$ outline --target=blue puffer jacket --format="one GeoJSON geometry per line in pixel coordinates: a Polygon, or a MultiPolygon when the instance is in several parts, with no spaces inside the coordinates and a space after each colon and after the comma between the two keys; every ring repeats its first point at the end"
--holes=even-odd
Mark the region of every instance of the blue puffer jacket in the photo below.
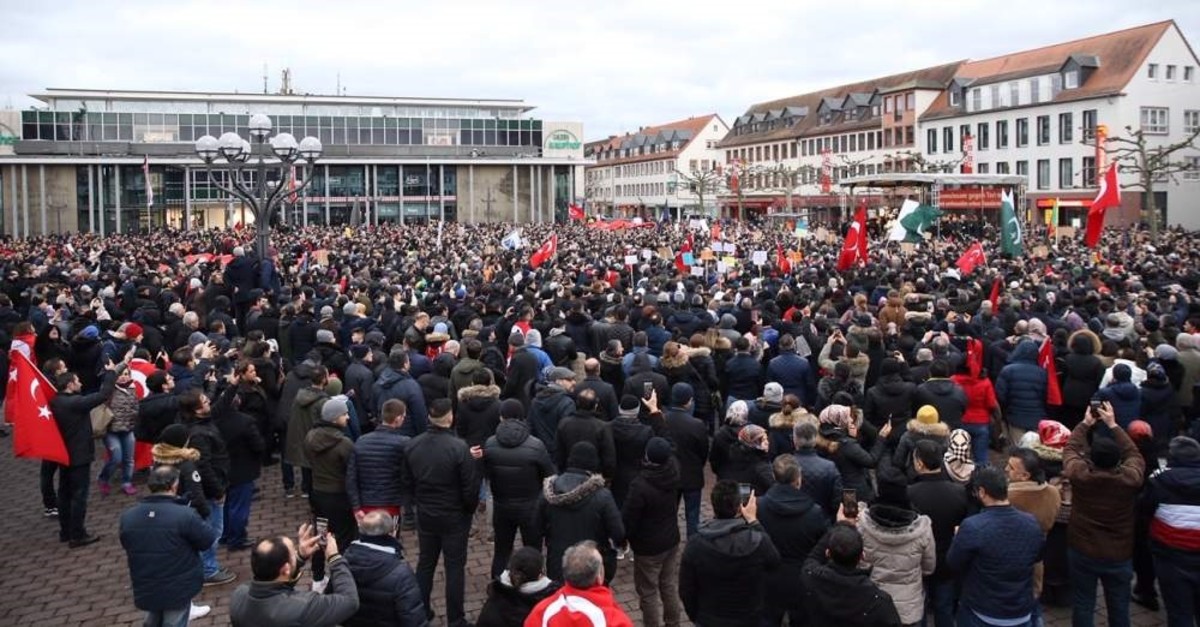
{"type": "Polygon", "coordinates": [[[389,399],[399,399],[405,403],[407,410],[406,420],[400,429],[402,433],[411,437],[424,433],[428,425],[428,416],[423,394],[419,385],[409,372],[399,372],[388,366],[382,373],[374,385],[372,391],[376,415],[381,417],[383,404],[389,399]]]}
{"type": "Polygon", "coordinates": [[[816,384],[812,368],[808,361],[793,352],[784,352],[769,361],[767,372],[767,380],[771,382],[778,382],[783,388],[785,394],[795,394],[800,400],[802,405],[806,407],[813,407],[816,401],[816,384]]]}
{"type": "Polygon", "coordinates": [[[1045,399],[1048,380],[1046,371],[1038,364],[1038,345],[1032,341],[1023,341],[1016,346],[1009,357],[1008,364],[1001,370],[996,383],[996,397],[1010,425],[1027,430],[1036,430],[1039,421],[1046,417],[1045,399]]]}
{"type": "Polygon", "coordinates": [[[161,494],[147,497],[124,512],[120,520],[120,540],[127,554],[136,608],[146,611],[165,611],[187,606],[188,602],[201,591],[203,575],[199,552],[211,546],[218,536],[191,507],[179,503],[171,494],[161,494]]]}
{"type": "Polygon", "coordinates": [[[1129,381],[1113,381],[1108,385],[1098,390],[1096,394],[1097,399],[1108,402],[1112,405],[1117,423],[1124,429],[1127,429],[1130,423],[1141,416],[1141,389],[1129,381]]]}
{"type": "Polygon", "coordinates": [[[405,450],[410,438],[396,429],[381,425],[370,433],[359,438],[355,444],[347,466],[347,493],[352,507],[356,509],[366,506],[396,506],[407,505],[402,499],[401,481],[398,469],[404,465],[405,450]]]}

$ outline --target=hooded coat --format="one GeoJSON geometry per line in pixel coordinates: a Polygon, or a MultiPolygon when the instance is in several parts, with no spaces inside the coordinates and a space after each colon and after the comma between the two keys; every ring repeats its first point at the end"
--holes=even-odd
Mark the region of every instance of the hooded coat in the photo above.
{"type": "Polygon", "coordinates": [[[678,462],[672,457],[663,464],[642,463],[640,472],[630,486],[622,507],[622,519],[626,536],[635,555],[642,556],[657,556],[677,547],[681,540],[678,523],[678,512],[681,495],[678,462]]]}
{"type": "Polygon", "coordinates": [[[864,408],[864,418],[874,426],[881,427],[888,420],[901,421],[911,419],[915,412],[915,403],[916,387],[913,383],[905,381],[898,373],[883,374],[872,388],[867,390],[864,408]]]}
{"type": "Polygon", "coordinates": [[[309,385],[298,390],[292,408],[291,417],[288,424],[285,451],[285,458],[289,463],[302,468],[311,468],[306,456],[305,441],[308,433],[319,420],[321,409],[329,396],[323,390],[309,385]]]}
{"type": "Polygon", "coordinates": [[[911,478],[915,477],[915,472],[912,465],[912,456],[918,441],[929,440],[938,444],[940,451],[945,452],[951,429],[946,423],[940,422],[928,424],[912,419],[907,424],[906,432],[901,436],[892,458],[892,462],[895,468],[904,472],[911,478]]]}
{"type": "Polygon", "coordinates": [[[762,526],[757,523],[749,524],[740,518],[712,519],[702,523],[697,534],[689,539],[681,559],[679,594],[686,613],[692,622],[707,627],[758,627],[764,604],[765,582],[781,564],[780,553],[762,526]]]}
{"type": "Polygon", "coordinates": [[[395,538],[388,536],[362,536],[343,551],[358,590],[359,607],[354,616],[342,623],[346,627],[371,627],[379,625],[401,625],[417,627],[424,627],[429,624],[415,574],[404,559],[403,548],[395,538]]]}
{"type": "Polygon", "coordinates": [[[564,388],[556,384],[550,384],[538,391],[529,410],[528,421],[532,434],[543,442],[552,459],[556,459],[556,447],[558,426],[561,421],[575,412],[576,407],[573,399],[564,388]]]}
{"type": "Polygon", "coordinates": [[[803,598],[796,591],[802,589],[801,580],[804,562],[812,550],[820,541],[829,527],[829,521],[821,507],[803,490],[789,485],[774,483],[758,501],[758,519],[780,554],[781,564],[779,571],[768,579],[766,587],[767,603],[776,608],[802,608],[803,598]]]}
{"type": "Polygon", "coordinates": [[[1127,429],[1132,421],[1140,417],[1142,406],[1141,389],[1136,385],[1128,380],[1119,380],[1114,378],[1112,382],[1097,391],[1096,398],[1111,404],[1118,424],[1127,429]]]}
{"type": "Polygon", "coordinates": [[[469,446],[482,446],[495,432],[500,422],[500,387],[493,385],[472,385],[459,389],[458,394],[458,408],[455,414],[454,427],[459,436],[466,441],[469,446]]]}
{"type": "Polygon", "coordinates": [[[1105,369],[1104,365],[1097,356],[1099,352],[1099,339],[1088,330],[1080,330],[1072,333],[1068,340],[1069,353],[1063,361],[1062,378],[1062,396],[1064,405],[1072,416],[1082,417],[1083,410],[1099,388],[1105,369]]]}
{"type": "Polygon", "coordinates": [[[1047,373],[1038,363],[1038,345],[1032,341],[1022,341],[1014,348],[1009,358],[1009,362],[1000,372],[996,382],[996,396],[1010,425],[1026,430],[1036,430],[1039,421],[1046,417],[1046,407],[1045,403],[1048,380],[1047,373]]]}
{"type": "Polygon", "coordinates": [[[166,465],[175,467],[179,473],[178,499],[185,502],[193,508],[202,518],[207,519],[210,513],[209,503],[204,494],[199,473],[196,467],[196,463],[200,458],[200,453],[196,449],[185,447],[176,447],[163,443],[157,443],[152,446],[152,458],[154,467],[166,465]]]}
{"type": "Polygon", "coordinates": [[[528,510],[536,506],[540,495],[544,480],[555,473],[553,461],[541,441],[531,435],[528,424],[523,420],[502,420],[498,426],[494,435],[488,438],[484,446],[484,467],[497,506],[517,510],[528,510]]]}
{"type": "Polygon", "coordinates": [[[382,406],[387,400],[398,399],[404,402],[407,409],[406,418],[401,430],[403,434],[412,437],[425,432],[428,427],[428,415],[423,393],[417,381],[406,371],[398,371],[388,367],[383,370],[372,388],[372,399],[375,405],[375,414],[382,417],[382,406]]]}
{"type": "Polygon", "coordinates": [[[312,470],[312,487],[315,492],[341,494],[346,492],[346,479],[349,460],[355,445],[344,434],[342,429],[331,423],[321,423],[309,431],[305,439],[305,456],[312,470]]]}
{"type": "Polygon", "coordinates": [[[535,581],[527,582],[518,587],[513,587],[508,571],[504,571],[499,577],[488,584],[487,598],[475,623],[475,627],[521,627],[534,608],[542,601],[559,590],[560,586],[545,576],[535,581]]]}
{"type": "Polygon", "coordinates": [[[726,480],[749,484],[753,487],[755,494],[760,496],[764,495],[774,482],[771,461],[772,457],[766,452],[740,441],[735,441],[730,448],[728,461],[723,464],[721,473],[717,476],[718,480],[726,480]]]}
{"type": "Polygon", "coordinates": [[[933,574],[937,564],[935,544],[930,518],[908,509],[886,504],[875,504],[868,509],[865,516],[860,517],[857,527],[863,539],[864,552],[872,568],[870,579],[891,596],[902,623],[909,624],[919,622],[925,614],[923,577],[933,574]]]}
{"type": "Polygon", "coordinates": [[[802,574],[804,604],[809,614],[810,623],[814,625],[832,625],[840,627],[900,627],[901,621],[890,595],[871,580],[870,568],[847,568],[830,562],[825,555],[828,544],[828,533],[809,555],[804,564],[802,574]]]}
{"type": "Polygon", "coordinates": [[[917,406],[931,405],[937,409],[939,420],[953,429],[961,427],[963,417],[969,404],[965,391],[955,382],[951,379],[945,378],[930,378],[918,386],[915,398],[915,402],[917,406]]]}
{"type": "Polygon", "coordinates": [[[539,509],[546,545],[546,573],[553,580],[562,580],[562,558],[567,548],[581,541],[592,540],[597,543],[605,564],[606,580],[610,581],[616,573],[616,559],[611,546],[622,546],[625,541],[625,531],[621,515],[601,475],[589,473],[579,469],[570,468],[562,474],[548,477],[544,480],[539,509]]]}

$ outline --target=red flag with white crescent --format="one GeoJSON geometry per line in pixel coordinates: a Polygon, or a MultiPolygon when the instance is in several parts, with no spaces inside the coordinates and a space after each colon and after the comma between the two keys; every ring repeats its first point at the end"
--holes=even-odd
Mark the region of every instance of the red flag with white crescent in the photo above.
{"type": "Polygon", "coordinates": [[[39,369],[35,367],[26,355],[17,350],[12,350],[9,355],[10,368],[5,407],[5,419],[13,424],[13,456],[40,459],[69,466],[69,456],[57,423],[50,409],[50,403],[54,398],[56,391],[51,383],[39,369]]]}
{"type": "Polygon", "coordinates": [[[867,256],[866,250],[867,246],[866,222],[866,206],[860,205],[856,213],[855,219],[847,233],[837,264],[837,271],[844,271],[852,267],[860,260],[865,260],[867,256]]]}

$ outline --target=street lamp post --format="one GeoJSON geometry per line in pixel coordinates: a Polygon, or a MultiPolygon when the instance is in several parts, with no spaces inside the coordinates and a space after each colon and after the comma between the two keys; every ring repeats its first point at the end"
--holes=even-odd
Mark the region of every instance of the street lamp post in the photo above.
{"type": "Polygon", "coordinates": [[[272,120],[264,114],[255,114],[249,119],[249,131],[254,144],[233,132],[225,132],[219,139],[206,135],[196,140],[195,149],[198,156],[204,161],[209,184],[237,198],[249,206],[255,218],[257,254],[266,259],[270,243],[271,221],[287,195],[298,193],[311,183],[316,172],[309,168],[302,182],[292,188],[294,170],[292,166],[301,159],[310,167],[320,157],[323,149],[321,143],[316,137],[309,136],[298,142],[290,133],[284,132],[271,136],[272,120]],[[213,165],[220,158],[228,164],[223,168],[230,173],[227,186],[216,182],[212,178],[213,165]],[[272,189],[267,182],[267,174],[272,171],[277,173],[278,184],[272,189]],[[255,172],[255,181],[245,181],[245,172],[255,172]],[[266,158],[273,155],[279,161],[268,163],[266,158]],[[256,156],[257,160],[251,163],[251,158],[256,156]]]}

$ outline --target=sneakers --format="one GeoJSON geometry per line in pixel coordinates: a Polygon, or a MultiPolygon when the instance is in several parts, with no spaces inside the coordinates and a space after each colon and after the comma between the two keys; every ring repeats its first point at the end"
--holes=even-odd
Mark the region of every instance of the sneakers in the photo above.
{"type": "Polygon", "coordinates": [[[122,491],[125,495],[129,496],[133,496],[137,494],[138,490],[133,484],[129,483],[125,483],[122,487],[122,491]]]}
{"type": "Polygon", "coordinates": [[[231,583],[237,579],[237,574],[224,568],[222,568],[210,576],[204,578],[203,587],[217,586],[231,583]]]}
{"type": "Polygon", "coordinates": [[[111,485],[106,481],[98,480],[98,487],[100,494],[104,497],[108,497],[111,492],[111,485]]]}
{"type": "Polygon", "coordinates": [[[211,607],[206,605],[198,605],[193,603],[190,605],[189,616],[189,621],[193,621],[208,615],[211,611],[211,607]]]}
{"type": "Polygon", "coordinates": [[[295,488],[285,488],[284,495],[284,499],[291,499],[295,498],[298,494],[295,488]]]}
{"type": "Polygon", "coordinates": [[[49,507],[44,509],[44,514],[43,512],[44,517],[49,518],[53,518],[58,517],[58,509],[55,507],[49,507]]]}
{"type": "Polygon", "coordinates": [[[625,560],[629,556],[630,552],[628,548],[622,548],[617,551],[616,556],[616,560],[625,560]]]}

